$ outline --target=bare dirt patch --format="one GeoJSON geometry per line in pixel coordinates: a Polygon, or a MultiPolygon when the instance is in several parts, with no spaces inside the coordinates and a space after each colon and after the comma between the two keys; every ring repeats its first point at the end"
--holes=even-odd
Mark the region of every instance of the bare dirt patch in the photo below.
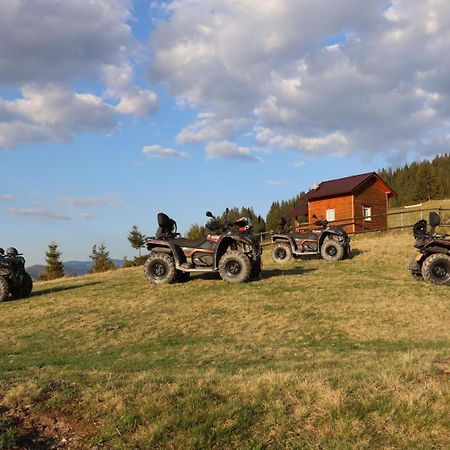
{"type": "Polygon", "coordinates": [[[89,443],[96,430],[92,424],[70,417],[63,417],[55,413],[48,412],[41,414],[34,413],[29,406],[24,406],[16,409],[0,407],[0,418],[4,424],[11,428],[13,436],[9,448],[41,450],[46,449],[50,450],[57,449],[74,449],[93,448],[89,443]]]}

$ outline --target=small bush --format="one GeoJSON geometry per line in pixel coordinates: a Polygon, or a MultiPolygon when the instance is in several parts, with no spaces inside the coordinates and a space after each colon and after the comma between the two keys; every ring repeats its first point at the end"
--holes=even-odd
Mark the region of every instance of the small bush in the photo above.
{"type": "Polygon", "coordinates": [[[144,265],[148,257],[148,255],[145,255],[136,257],[132,260],[125,260],[123,266],[124,268],[131,267],[141,266],[144,265]]]}

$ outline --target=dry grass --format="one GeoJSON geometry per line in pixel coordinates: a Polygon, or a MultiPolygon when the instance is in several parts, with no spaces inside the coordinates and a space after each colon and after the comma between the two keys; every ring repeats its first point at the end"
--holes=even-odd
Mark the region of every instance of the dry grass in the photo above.
{"type": "Polygon", "coordinates": [[[450,324],[449,289],[414,282],[404,269],[414,252],[410,235],[401,232],[354,238],[355,258],[335,264],[319,260],[299,261],[287,267],[274,267],[266,257],[262,281],[233,286],[216,279],[197,277],[186,283],[168,286],[149,287],[140,269],[133,268],[105,274],[38,284],[33,298],[0,304],[0,394],[9,410],[29,404],[35,414],[51,412],[95,424],[96,433],[84,444],[116,448],[334,448],[450,448],[450,400],[450,324]]]}

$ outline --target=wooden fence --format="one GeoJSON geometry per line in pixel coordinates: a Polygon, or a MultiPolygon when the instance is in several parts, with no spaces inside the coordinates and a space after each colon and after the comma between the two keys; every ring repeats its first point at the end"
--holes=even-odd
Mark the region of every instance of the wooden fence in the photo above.
{"type": "MultiPolygon", "coordinates": [[[[420,205],[414,205],[411,207],[402,207],[397,211],[379,215],[373,215],[366,218],[367,219],[383,217],[387,218],[388,227],[382,229],[371,228],[362,217],[356,218],[354,217],[336,220],[330,223],[331,225],[344,226],[349,226],[354,225],[357,231],[353,232],[349,232],[349,234],[358,234],[410,228],[420,219],[428,218],[426,213],[433,211],[437,212],[441,218],[441,227],[450,227],[450,208],[445,208],[441,207],[435,208],[423,208],[411,209],[420,205]]],[[[318,227],[306,222],[297,224],[296,229],[300,231],[307,231],[318,227]]],[[[266,240],[271,231],[257,234],[261,237],[261,241],[266,240]]]]}

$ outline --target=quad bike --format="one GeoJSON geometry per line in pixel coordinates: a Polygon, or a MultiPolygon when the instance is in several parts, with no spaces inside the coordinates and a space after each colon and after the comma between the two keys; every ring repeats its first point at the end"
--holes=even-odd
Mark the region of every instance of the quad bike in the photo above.
{"type": "Polygon", "coordinates": [[[436,233],[436,227],[440,225],[441,218],[436,212],[431,212],[429,216],[429,221],[431,229],[427,232],[427,221],[423,219],[415,223],[413,227],[413,233],[415,240],[415,247],[418,251],[417,255],[411,262],[409,266],[409,270],[412,276],[418,281],[423,280],[436,285],[450,285],[450,236],[436,233]]]}
{"type": "Polygon", "coordinates": [[[158,229],[155,237],[146,238],[144,245],[151,252],[143,268],[151,284],[167,284],[177,281],[185,281],[192,272],[218,272],[224,281],[235,283],[245,282],[252,278],[260,278],[262,249],[252,232],[252,224],[250,219],[245,217],[233,222],[217,219],[208,211],[205,215],[211,219],[205,226],[212,232],[203,238],[192,240],[181,237],[177,230],[176,222],[163,213],[158,214],[158,229]]]}
{"type": "Polygon", "coordinates": [[[348,258],[351,253],[350,242],[350,238],[345,230],[339,226],[330,226],[327,220],[319,220],[314,223],[318,228],[305,233],[301,233],[285,230],[286,220],[282,217],[279,222],[281,229],[277,232],[272,233],[272,239],[273,247],[271,256],[274,262],[279,263],[286,263],[290,261],[294,258],[300,258],[309,255],[319,255],[325,260],[336,261],[348,258]]]}
{"type": "Polygon", "coordinates": [[[25,270],[25,260],[21,254],[20,255],[15,247],[9,247],[6,252],[2,249],[0,249],[0,301],[6,301],[11,294],[15,298],[25,298],[29,296],[33,287],[33,283],[30,275],[25,270]]]}

